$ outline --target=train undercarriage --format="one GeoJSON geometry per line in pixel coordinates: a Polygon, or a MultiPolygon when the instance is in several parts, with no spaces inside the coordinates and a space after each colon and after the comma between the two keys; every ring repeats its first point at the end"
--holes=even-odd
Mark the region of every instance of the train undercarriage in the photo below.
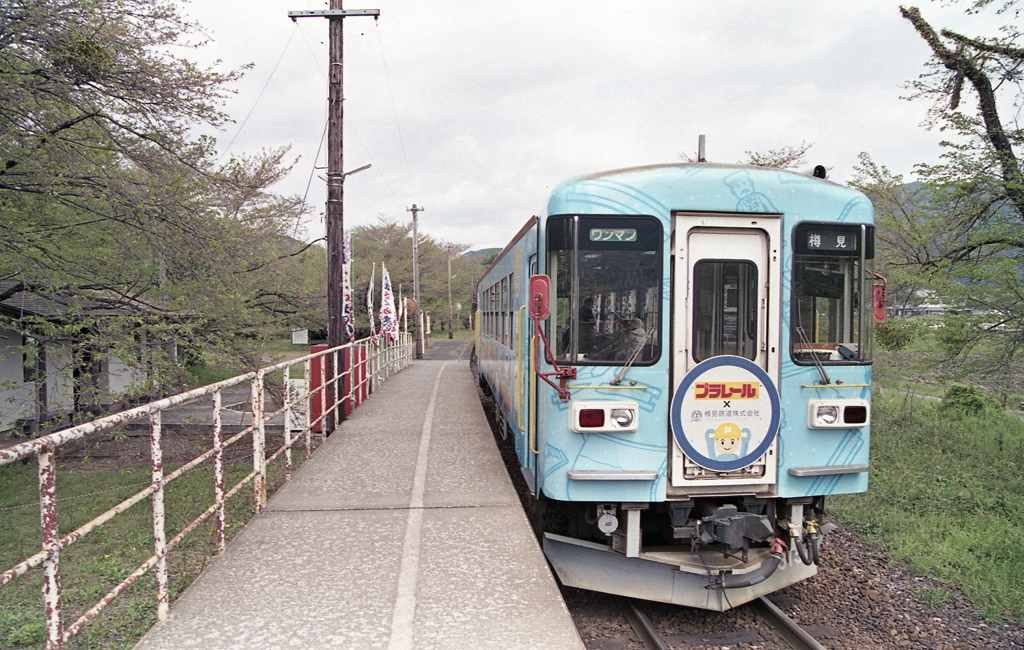
{"type": "Polygon", "coordinates": [[[563,584],[591,590],[718,611],[724,611],[816,574],[821,542],[833,524],[818,525],[823,512],[823,498],[785,499],[734,496],[723,498],[701,498],[653,504],[641,503],[579,503],[539,499],[535,513],[536,524],[543,524],[542,541],[544,551],[563,584]]]}

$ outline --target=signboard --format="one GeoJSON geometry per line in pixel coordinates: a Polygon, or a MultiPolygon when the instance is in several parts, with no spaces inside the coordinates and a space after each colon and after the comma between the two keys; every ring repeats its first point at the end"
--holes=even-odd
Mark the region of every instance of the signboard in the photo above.
{"type": "Polygon", "coordinates": [[[777,389],[768,374],[748,359],[736,356],[715,356],[697,365],[683,378],[673,397],[670,417],[673,434],[682,451],[696,464],[713,471],[731,471],[741,469],[755,462],[768,450],[778,432],[780,417],[780,403],[777,389]]]}
{"type": "Polygon", "coordinates": [[[616,229],[604,228],[591,228],[589,232],[589,240],[595,242],[633,242],[637,241],[637,230],[630,228],[620,228],[616,229]]]}
{"type": "Polygon", "coordinates": [[[860,226],[848,226],[833,224],[802,223],[797,226],[794,235],[794,244],[798,255],[860,256],[860,250],[861,230],[860,226]]]}

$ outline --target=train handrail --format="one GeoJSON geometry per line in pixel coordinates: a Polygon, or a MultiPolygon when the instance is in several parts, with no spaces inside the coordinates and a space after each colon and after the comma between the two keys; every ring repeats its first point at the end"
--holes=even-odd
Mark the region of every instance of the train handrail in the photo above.
{"type": "MultiPolygon", "coordinates": [[[[524,431],[523,422],[524,398],[522,371],[522,363],[523,345],[516,345],[516,391],[517,395],[516,402],[518,427],[520,431],[524,431]]],[[[516,332],[521,339],[523,333],[523,311],[528,307],[524,305],[518,309],[517,314],[516,332]]]]}
{"type": "Polygon", "coordinates": [[[559,367],[554,357],[539,321],[535,319],[533,345],[537,345],[535,340],[539,337],[544,347],[546,360],[553,368],[553,372],[540,372],[539,363],[535,354],[533,370],[535,374],[557,391],[559,398],[563,401],[568,401],[571,397],[567,385],[568,380],[577,378],[577,372],[575,367],[559,367]],[[558,386],[548,378],[554,376],[560,380],[558,386]]]}

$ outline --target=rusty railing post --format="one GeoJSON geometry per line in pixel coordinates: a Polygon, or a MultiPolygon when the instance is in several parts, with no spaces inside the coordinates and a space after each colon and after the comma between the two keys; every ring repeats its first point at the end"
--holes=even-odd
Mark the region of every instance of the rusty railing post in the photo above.
{"type": "Polygon", "coordinates": [[[327,354],[324,354],[318,358],[321,368],[320,377],[321,375],[320,396],[321,407],[320,414],[320,442],[322,444],[327,435],[327,386],[328,382],[327,371],[327,354]]]}
{"type": "Polygon", "coordinates": [[[265,442],[265,424],[263,420],[263,391],[264,375],[263,370],[259,370],[252,381],[250,395],[252,411],[252,417],[253,469],[255,473],[254,481],[254,515],[261,515],[266,503],[266,465],[265,442]]]}
{"type": "Polygon", "coordinates": [[[166,551],[162,446],[162,411],[158,410],[150,414],[151,470],[152,483],[157,486],[152,498],[154,547],[154,554],[157,560],[154,568],[157,592],[157,614],[159,622],[167,620],[169,605],[166,551]]]}
{"type": "Polygon", "coordinates": [[[215,516],[217,555],[223,554],[226,550],[225,527],[225,508],[224,497],[225,481],[223,467],[223,450],[221,410],[222,406],[222,399],[221,390],[213,393],[213,444],[215,449],[214,460],[214,490],[215,502],[219,504],[215,516]]]}
{"type": "Polygon", "coordinates": [[[305,426],[305,447],[306,461],[311,457],[311,441],[312,423],[311,421],[313,398],[311,391],[311,360],[308,359],[303,362],[304,372],[304,395],[306,419],[305,426]]]}
{"type": "Polygon", "coordinates": [[[292,451],[291,422],[294,417],[294,405],[288,405],[292,400],[292,394],[290,382],[290,370],[291,366],[286,366],[283,370],[283,424],[285,451],[284,453],[285,459],[285,482],[291,481],[292,471],[292,451]]]}
{"type": "Polygon", "coordinates": [[[38,466],[42,547],[48,554],[43,563],[44,575],[44,591],[47,643],[47,648],[63,649],[63,629],[61,605],[61,587],[59,561],[59,537],[55,488],[56,478],[55,447],[47,446],[38,451],[38,466]]]}

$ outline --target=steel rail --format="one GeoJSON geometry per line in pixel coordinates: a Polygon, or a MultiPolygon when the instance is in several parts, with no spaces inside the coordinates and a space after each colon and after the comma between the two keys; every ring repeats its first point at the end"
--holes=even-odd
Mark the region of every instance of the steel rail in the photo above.
{"type": "Polygon", "coordinates": [[[626,606],[624,609],[624,615],[643,645],[650,650],[672,650],[656,630],[647,616],[640,611],[633,599],[624,598],[626,606]]]}
{"type": "Polygon", "coordinates": [[[827,650],[820,644],[796,623],[785,614],[766,597],[761,597],[748,603],[752,610],[769,625],[795,650],[827,650]]]}
{"type": "MultiPolygon", "coordinates": [[[[827,650],[776,606],[766,597],[761,597],[748,603],[749,607],[766,623],[794,650],[827,650]]],[[[635,599],[621,598],[623,614],[641,642],[649,650],[671,650],[671,648],[655,628],[648,617],[638,608],[635,599]]]]}

